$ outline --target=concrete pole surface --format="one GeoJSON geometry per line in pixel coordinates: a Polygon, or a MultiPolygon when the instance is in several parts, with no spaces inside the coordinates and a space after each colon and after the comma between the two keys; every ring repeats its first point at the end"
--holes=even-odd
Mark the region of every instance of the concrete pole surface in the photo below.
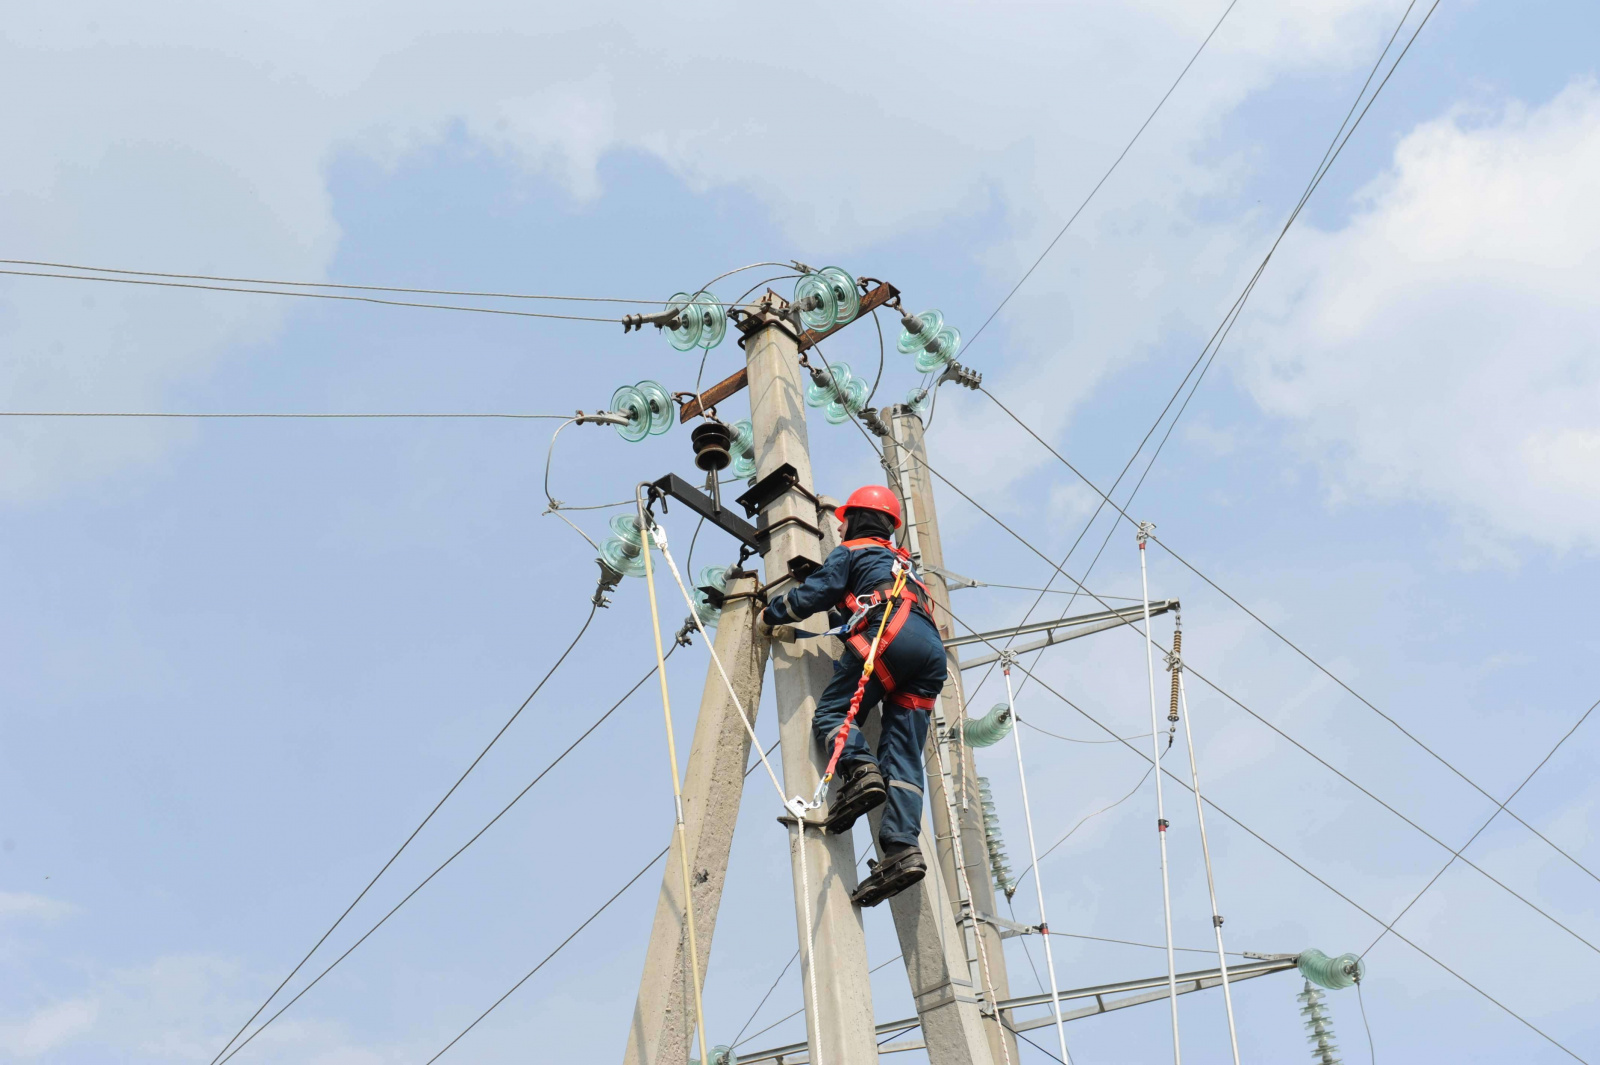
{"type": "MultiPolygon", "coordinates": [[[[902,404],[886,411],[891,434],[884,451],[887,480],[908,511],[909,526],[903,532],[903,544],[914,540],[920,554],[921,574],[936,605],[935,619],[943,639],[953,636],[955,626],[949,614],[949,590],[943,578],[927,567],[945,567],[931,477],[924,463],[926,454],[922,420],[902,404]]],[[[986,835],[972,749],[954,741],[943,748],[949,793],[960,822],[963,865],[972,907],[985,914],[997,915],[995,889],[989,868],[986,835]]],[[[973,982],[981,990],[991,991],[997,1001],[1011,998],[1003,947],[997,928],[985,921],[973,927],[969,920],[965,929],[973,982]],[[987,990],[981,973],[983,959],[987,961],[987,990]]],[[[952,840],[945,781],[939,781],[933,745],[938,742],[938,728],[931,728],[925,760],[930,785],[927,804],[935,832],[941,842],[952,840]]],[[[939,703],[947,726],[955,726],[964,715],[965,701],[956,651],[948,651],[949,675],[939,703]]],[[[999,1065],[1019,1062],[1016,1038],[991,1017],[984,1020],[993,1061],[999,1065]]],[[[955,875],[954,847],[947,842],[938,849],[938,863],[959,921],[963,917],[960,878],[955,875]]]]}
{"type": "MultiPolygon", "coordinates": [[[[743,788],[751,741],[715,662],[710,662],[683,786],[685,830],[692,874],[698,950],[696,978],[704,984],[743,788]]],[[[681,1065],[690,1057],[695,1019],[687,966],[688,942],[678,835],[674,830],[624,1059],[626,1065],[681,1065]]],[[[726,592],[737,597],[725,605],[715,635],[715,649],[753,726],[760,700],[769,646],[755,628],[755,577],[730,581],[726,592]]],[[[707,1046],[715,1041],[711,1032],[706,1034],[707,1046]]]]}
{"type": "MultiPolygon", "coordinates": [[[[935,867],[923,880],[889,900],[908,980],[922,1030],[930,1065],[991,1065],[992,1059],[980,1009],[979,988],[973,984],[962,932],[955,920],[956,907],[947,890],[944,878],[935,867]]],[[[930,804],[925,802],[918,846],[926,857],[938,854],[930,818],[930,804]]],[[[863,725],[863,736],[875,750],[881,728],[881,709],[872,712],[863,725]]],[[[870,826],[875,842],[883,814],[882,806],[870,813],[870,826]]],[[[924,774],[929,781],[938,777],[937,770],[924,774]]],[[[875,843],[880,861],[884,855],[881,843],[875,843]]]]}
{"type": "MultiPolygon", "coordinates": [[[[859,1065],[877,1060],[870,986],[861,914],[848,900],[857,883],[850,836],[825,836],[819,826],[805,828],[799,848],[793,845],[795,828],[785,827],[790,836],[801,959],[801,991],[807,1014],[807,1035],[811,1065],[859,1065]]],[[[786,462],[796,469],[800,488],[813,492],[801,366],[795,337],[788,325],[772,311],[783,309],[784,301],[769,293],[740,325],[745,341],[757,477],[765,477],[786,462]]],[[[832,676],[832,665],[841,648],[834,638],[814,638],[771,646],[785,792],[811,799],[827,763],[811,732],[817,698],[832,676]]],[[[820,561],[823,554],[822,528],[831,518],[800,490],[790,490],[767,507],[760,522],[769,528],[789,517],[797,519],[773,530],[763,562],[768,585],[788,574],[792,557],[820,561]]],[[[813,632],[827,627],[820,615],[801,624],[813,632]]],[[[807,820],[821,822],[818,810],[807,820]]]]}

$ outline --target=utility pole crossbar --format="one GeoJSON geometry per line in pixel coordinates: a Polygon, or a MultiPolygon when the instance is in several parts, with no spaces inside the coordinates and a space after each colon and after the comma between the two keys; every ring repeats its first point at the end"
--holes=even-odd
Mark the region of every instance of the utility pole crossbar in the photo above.
{"type": "MultiPolygon", "coordinates": [[[[1076,1020],[1165,999],[1168,995],[1168,975],[1164,973],[1153,977],[1059,991],[1061,1000],[1093,998],[1093,1004],[1062,1013],[1062,1021],[1076,1020]]],[[[1296,955],[1275,955],[1269,960],[1259,960],[1229,966],[1227,977],[1229,984],[1296,969],[1296,955]]],[[[780,1065],[804,1065],[807,1061],[804,1042],[746,1054],[739,1053],[739,1065],[759,1065],[770,1062],[780,1065]]],[[[1177,974],[1178,994],[1188,994],[1221,986],[1222,974],[1219,968],[1177,974]]],[[[1049,1005],[1051,995],[1044,993],[1006,1000],[999,1003],[1003,1012],[1049,1005]]],[[[917,1025],[919,1019],[912,1017],[875,1025],[875,1033],[880,1037],[901,1032],[917,1025]]],[[[1023,1032],[1054,1024],[1054,1017],[1048,1013],[1043,1016],[1008,1022],[1014,1031],[1023,1032]]],[[[925,1039],[878,1046],[878,1055],[926,1049],[925,1039]]]]}

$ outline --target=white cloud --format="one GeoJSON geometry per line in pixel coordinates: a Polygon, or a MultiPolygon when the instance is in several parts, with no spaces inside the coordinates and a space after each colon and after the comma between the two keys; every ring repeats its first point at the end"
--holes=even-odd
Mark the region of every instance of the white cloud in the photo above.
{"type": "Polygon", "coordinates": [[[42,921],[54,921],[72,913],[73,907],[68,903],[32,893],[18,892],[0,892],[0,920],[15,919],[28,919],[42,921]]]}
{"type": "MultiPolygon", "coordinates": [[[[997,202],[1010,220],[994,247],[973,249],[997,275],[1015,276],[1116,151],[1216,17],[1188,2],[1096,3],[1068,7],[944,5],[918,7],[913,30],[894,8],[839,13],[849,25],[764,23],[745,6],[723,3],[683,9],[477,4],[283,4],[249,10],[184,2],[149,11],[102,3],[51,4],[17,11],[0,46],[1,137],[11,150],[0,183],[0,224],[9,257],[313,278],[322,276],[341,240],[323,173],[333,154],[354,149],[390,163],[456,129],[564,182],[577,198],[597,195],[597,160],[621,148],[654,153],[694,187],[740,185],[757,193],[801,250],[836,254],[997,202]]],[[[1049,366],[1062,395],[1028,415],[1053,432],[1107,369],[1113,351],[1139,350],[1168,325],[1130,306],[1190,307],[1207,298],[1184,264],[1235,244],[1234,225],[1195,223],[1195,200],[1232,183],[1238,162],[1196,163],[1222,115],[1286,70],[1343,69],[1375,36],[1390,6],[1373,0],[1237,11],[1105,198],[1105,214],[1085,219],[1011,313],[1036,324],[1015,374],[1049,366]],[[1087,248],[1098,265],[1087,279],[1078,275],[1087,248]]],[[[211,368],[219,357],[274,335],[293,308],[263,299],[7,279],[0,283],[0,401],[9,407],[159,406],[166,390],[211,368]]],[[[0,435],[0,494],[27,497],[157,456],[177,438],[172,427],[20,427],[0,435]]]]}
{"type": "Polygon", "coordinates": [[[43,1008],[24,1020],[10,1023],[0,1022],[0,1049],[19,1058],[33,1058],[74,1039],[92,1027],[98,1013],[98,1005],[93,999],[78,999],[53,1004],[43,1008]]]}
{"type": "Polygon", "coordinates": [[[1240,376],[1264,409],[1289,421],[1297,439],[1323,470],[1334,496],[1442,503],[1472,535],[1491,542],[1523,539],[1562,550],[1594,548],[1600,541],[1600,319],[1593,296],[1600,284],[1600,204],[1590,195],[1600,166],[1600,89],[1583,80],[1538,108],[1512,103],[1495,113],[1461,109],[1414,129],[1397,147],[1392,170],[1360,194],[1357,214],[1338,232],[1308,231],[1295,236],[1258,299],[1240,376]]]}

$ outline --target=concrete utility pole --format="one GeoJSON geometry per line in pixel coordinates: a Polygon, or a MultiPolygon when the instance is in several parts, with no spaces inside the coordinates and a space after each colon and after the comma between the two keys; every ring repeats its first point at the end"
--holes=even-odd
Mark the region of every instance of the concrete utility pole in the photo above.
{"type": "MultiPolygon", "coordinates": [[[[810,1065],[859,1065],[877,1060],[869,978],[861,915],[848,899],[857,882],[850,836],[825,836],[820,826],[804,828],[798,847],[791,846],[810,1065]]],[[[745,344],[757,478],[765,478],[786,464],[795,470],[795,485],[764,508],[759,526],[771,531],[763,560],[768,585],[791,573],[791,561],[819,563],[823,555],[822,511],[814,495],[798,344],[786,321],[777,314],[786,304],[770,292],[739,324],[745,344]]],[[[836,639],[823,638],[774,644],[771,649],[786,794],[812,797],[826,763],[811,733],[816,700],[832,676],[832,660],[841,651],[836,639]]],[[[802,626],[820,632],[826,621],[819,616],[802,626]]]]}
{"type": "MultiPolygon", "coordinates": [[[[938,842],[937,864],[962,935],[971,986],[991,999],[983,1022],[993,1063],[1018,1063],[1017,1039],[994,1016],[995,1003],[1011,998],[999,929],[977,917],[996,915],[995,891],[988,867],[987,842],[972,752],[958,737],[947,743],[942,739],[947,730],[964,716],[965,698],[955,651],[949,653],[949,675],[937,707],[925,757],[929,787],[927,807],[938,842]],[[950,813],[953,805],[959,826],[963,869],[957,870],[950,813]],[[946,770],[942,780],[938,771],[941,757],[946,770]],[[935,745],[944,743],[936,756],[935,745]]],[[[936,621],[944,639],[955,635],[949,613],[949,590],[943,577],[929,567],[945,569],[921,419],[906,406],[898,405],[886,411],[890,437],[885,441],[884,458],[888,484],[900,497],[906,512],[902,544],[915,555],[936,607],[936,621]]]]}
{"type": "MultiPolygon", "coordinates": [[[[714,662],[709,664],[683,788],[685,829],[688,842],[697,937],[696,978],[703,987],[752,743],[714,662]]],[[[695,1019],[688,979],[688,947],[679,843],[675,832],[660,893],[624,1061],[628,1065],[681,1065],[690,1057],[695,1019]]],[[[756,579],[749,577],[730,581],[715,639],[715,650],[754,727],[769,647],[754,625],[756,579]]]]}

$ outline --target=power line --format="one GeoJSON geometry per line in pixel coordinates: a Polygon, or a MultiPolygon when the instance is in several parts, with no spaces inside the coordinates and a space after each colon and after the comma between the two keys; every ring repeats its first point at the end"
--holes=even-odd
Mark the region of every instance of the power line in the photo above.
{"type": "MultiPolygon", "coordinates": [[[[594,732],[657,672],[653,666],[648,672],[540,772],[492,818],[433,870],[351,945],[293,997],[223,1058],[219,1065],[224,1065],[267,1027],[292,1006],[352,953],[441,872],[470,847],[519,802],[535,786],[594,732]]],[[[675,644],[667,657],[677,648],[675,644]]]]}
{"type": "Polygon", "coordinates": [[[488,298],[663,305],[670,301],[602,297],[535,294],[354,284],[317,281],[299,281],[138,270],[19,259],[0,259],[0,264],[43,267],[48,268],[146,277],[312,288],[488,298]]]}
{"type": "MultiPolygon", "coordinates": [[[[1207,342],[1166,403],[1112,484],[1110,491],[1114,493],[1151,437],[1164,420],[1198,366],[1210,350],[1213,359],[1222,342],[1231,330],[1233,322],[1237,321],[1238,313],[1264,271],[1272,256],[1305,205],[1355,130],[1361,119],[1365,117],[1366,110],[1363,110],[1355,125],[1351,125],[1351,117],[1355,113],[1383,62],[1409,17],[1416,0],[1410,0],[1409,4],[1373,66],[1351,106],[1342,120],[1322,158],[1314,170],[1312,177],[1275,241],[1241,294],[1235,301],[1207,342]]],[[[1199,384],[1201,378],[1196,378],[1194,385],[1166,432],[1124,505],[1131,505],[1132,500],[1138,493],[1171,433],[1173,427],[1182,415],[1199,384]]],[[[1107,493],[1100,493],[1102,500],[1088,520],[1062,560],[1062,566],[1069,559],[1095,522],[1107,503],[1116,506],[1107,493]]],[[[1114,526],[1106,535],[1085,573],[1085,581],[1103,554],[1114,531],[1114,526]]],[[[1403,51],[1378,88],[1379,93],[1405,54],[1403,51]]],[[[1024,617],[1024,624],[1043,599],[1043,593],[1030,607],[1024,617]]],[[[979,389],[992,400],[999,405],[999,400],[987,390],[979,389]]],[[[1062,615],[1070,609],[1077,596],[1075,591],[1062,615]]],[[[979,683],[980,688],[992,673],[992,666],[979,683]]],[[[1426,17],[1418,27],[1417,34],[1426,23],[1426,17]]],[[[1374,92],[1372,101],[1376,100],[1378,92],[1374,92]]],[[[1053,574],[1046,587],[1053,583],[1053,574]]],[[[1120,508],[1116,508],[1126,516],[1126,512],[1120,508]]],[[[1202,379],[1206,370],[1201,370],[1202,379]]],[[[1366,107],[1371,108],[1371,100],[1366,107]]],[[[1407,50],[1411,47],[1408,41],[1407,50]]],[[[1035,661],[1040,657],[1036,654],[1035,661]]],[[[1207,362],[1206,369],[1211,363],[1207,362]]],[[[1416,34],[1411,39],[1415,40],[1416,34]]]]}
{"type": "Polygon", "coordinates": [[[1232,0],[1221,16],[1167,90],[1110,166],[1056,235],[1001,302],[966,343],[966,348],[970,347],[1041,264],[1120,164],[1177,88],[1238,2],[1232,0]]]}
{"type": "MultiPolygon", "coordinates": [[[[1442,840],[1314,752],[1207,677],[1186,660],[1185,668],[1213,690],[1263,724],[1405,823],[1448,852],[1456,855],[1467,865],[1583,944],[1600,954],[1600,948],[1470,860],[1460,855],[1442,840]]],[[[924,468],[955,491],[1048,564],[1055,565],[1040,550],[944,476],[923,459],[924,468]]],[[[1092,598],[1099,598],[1058,566],[1056,571],[1070,580],[1092,598]]],[[[1137,623],[1130,621],[1126,627],[1144,638],[1145,632],[1137,623]]],[[[1031,671],[1023,670],[1025,675],[1033,677],[1031,671]]],[[[1101,605],[1111,608],[1102,600],[1101,605]]]]}
{"type": "Polygon", "coordinates": [[[571,415],[484,412],[267,412],[168,412],[0,411],[0,417],[15,418],[113,418],[138,419],[453,419],[562,420],[571,415]]]}
{"type": "MultiPolygon", "coordinates": [[[[1490,825],[1501,812],[1498,808],[1479,828],[1451,857],[1411,900],[1391,924],[1399,921],[1433,886],[1459,857],[1460,853],[1472,844],[1490,825]]],[[[1600,705],[1598,699],[1560,739],[1526,777],[1507,800],[1514,799],[1533,778],[1600,705]]],[[[1390,929],[1386,928],[1362,953],[1363,956],[1372,950],[1390,929]]]]}
{"type": "Polygon", "coordinates": [[[6,269],[0,269],[0,275],[61,279],[196,290],[242,293],[366,303],[375,305],[458,311],[528,318],[599,322],[617,324],[619,318],[570,315],[473,306],[452,305],[308,291],[294,291],[204,284],[191,282],[161,281],[129,277],[104,277],[6,269]]]}
{"type": "Polygon", "coordinates": [[[431,1065],[441,1057],[509,997],[537,973],[579,934],[593,922],[652,867],[666,855],[670,849],[664,848],[542,959],[527,973],[425,1063],[431,1065]]]}
{"type": "MultiPolygon", "coordinates": [[[[1584,1059],[1400,932],[1349,896],[1244,823],[1220,805],[1210,795],[1202,795],[1202,801],[1222,816],[1377,924],[1390,930],[1393,935],[1534,1032],[1576,1060],[1588,1065],[1584,1059]]],[[[1035,677],[1038,685],[1110,736],[1115,737],[1122,746],[1150,765],[1155,765],[1150,756],[1120,737],[1111,728],[1043,680],[1035,677]]],[[[1181,787],[1193,793],[1193,787],[1176,774],[1162,767],[1161,771],[1181,787]]],[[[969,624],[952,614],[952,618],[965,629],[977,633],[969,624]]],[[[1027,674],[1027,669],[1019,664],[1017,668],[1027,674]]]]}
{"type": "Polygon", "coordinates": [[[564,662],[586,633],[594,618],[597,607],[591,606],[590,612],[574,638],[522,703],[404,841],[302,958],[211,1060],[210,1065],[217,1065],[239,1037],[270,1004],[399,857],[438,811],[472,772],[564,662]]]}
{"type": "MultiPolygon", "coordinates": [[[[1149,538],[1175,560],[1242,611],[1336,684],[1391,725],[1418,747],[1478,792],[1496,805],[1498,811],[1503,811],[1562,856],[1594,879],[1600,882],[1600,877],[1512,810],[1502,802],[1410,731],[1339,677],[1251,609],[1200,570],[1158,537],[1152,533],[1149,538]]],[[[1137,526],[1137,522],[1070,462],[999,400],[990,395],[991,400],[1004,412],[1093,490],[1100,494],[1103,500],[1111,505],[1129,523],[1137,526]]],[[[976,507],[977,503],[958,489],[954,489],[976,507]]],[[[941,475],[940,479],[950,483],[941,475]]],[[[1084,590],[1086,594],[1099,598],[1084,590]]],[[[1068,580],[1076,580],[1068,576],[1068,580]]]]}

